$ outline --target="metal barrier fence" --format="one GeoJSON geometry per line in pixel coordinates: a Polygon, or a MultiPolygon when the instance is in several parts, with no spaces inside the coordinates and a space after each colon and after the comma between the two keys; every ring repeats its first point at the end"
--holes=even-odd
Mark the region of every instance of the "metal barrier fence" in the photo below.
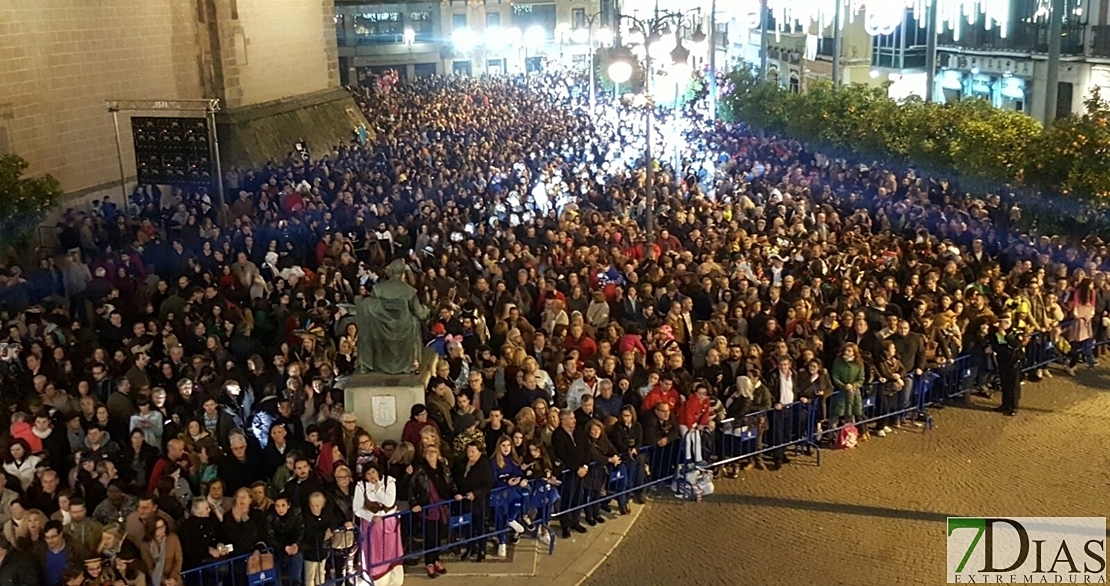
{"type": "Polygon", "coordinates": [[[291,584],[302,584],[308,582],[309,572],[314,574],[313,583],[324,584],[331,580],[347,581],[361,568],[358,526],[350,529],[343,526],[333,529],[332,538],[316,542],[311,549],[302,550],[292,557],[283,551],[269,547],[262,547],[239,553],[232,556],[212,560],[182,571],[182,586],[280,586],[285,579],[291,584]],[[256,553],[273,555],[274,569],[259,573],[250,573],[247,561],[256,553]]]}
{"type": "Polygon", "coordinates": [[[674,480],[684,465],[692,463],[684,453],[685,438],[669,439],[664,445],[645,445],[635,450],[616,454],[622,459],[619,464],[588,463],[585,476],[579,476],[576,471],[566,470],[561,473],[559,485],[561,500],[558,517],[576,525],[579,514],[585,512],[588,519],[598,517],[602,508],[607,508],[615,499],[619,509],[624,509],[630,497],[641,496],[667,482],[674,480]]]}
{"type": "MultiPolygon", "coordinates": [[[[523,524],[525,537],[546,534],[548,553],[554,552],[556,537],[549,524],[553,518],[575,525],[581,512],[592,518],[600,516],[600,509],[615,501],[622,510],[630,498],[658,488],[669,481],[680,499],[693,499],[697,491],[691,486],[700,467],[694,451],[702,448],[714,467],[767,456],[779,460],[788,448],[815,455],[820,466],[822,445],[852,424],[859,429],[893,423],[919,424],[926,430],[933,428],[929,407],[964,396],[989,382],[995,366],[989,356],[966,355],[921,373],[907,375],[905,388],[898,390],[880,383],[870,383],[856,393],[839,392],[721,421],[714,431],[693,430],[661,445],[648,446],[621,454],[620,464],[589,463],[585,476],[565,470],[557,481],[497,488],[485,498],[452,498],[422,507],[399,510],[376,520],[388,528],[383,534],[392,540],[398,531],[402,550],[364,560],[361,551],[390,551],[374,542],[375,531],[358,534],[347,550],[317,544],[329,552],[322,556],[326,575],[318,583],[323,586],[372,583],[371,571],[399,565],[410,559],[433,564],[445,550],[459,550],[464,557],[482,555],[491,542],[502,545],[519,536],[512,525],[523,524]]],[[[183,572],[185,586],[258,586],[245,576],[249,553],[225,560],[217,560],[183,572]]],[[[1070,358],[1059,351],[1050,333],[1035,333],[1026,349],[1026,374],[1070,358]]],[[[1095,348],[1107,343],[1090,340],[1074,350],[1071,360],[1081,360],[1093,367],[1095,348]]],[[[280,554],[275,556],[276,584],[292,570],[280,554]]]]}
{"type": "MultiPolygon", "coordinates": [[[[215,584],[222,584],[226,586],[248,586],[248,559],[254,552],[245,552],[231,557],[218,559],[182,571],[183,586],[203,586],[215,584]]],[[[272,552],[268,548],[266,552],[272,552]]]]}

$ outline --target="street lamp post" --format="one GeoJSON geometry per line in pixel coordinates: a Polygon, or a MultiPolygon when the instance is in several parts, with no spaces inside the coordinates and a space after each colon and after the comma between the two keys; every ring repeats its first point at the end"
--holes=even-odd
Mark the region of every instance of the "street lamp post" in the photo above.
{"type": "Polygon", "coordinates": [[[709,33],[707,38],[709,53],[708,52],[709,80],[709,107],[711,119],[716,121],[718,90],[716,56],[717,51],[716,24],[717,0],[712,0],[711,5],[709,19],[709,33]]]}
{"type": "MultiPolygon", "coordinates": [[[[644,96],[645,122],[645,181],[647,204],[645,223],[646,237],[650,255],[655,239],[655,215],[656,199],[655,195],[654,160],[652,152],[652,135],[654,111],[654,99],[651,94],[653,69],[652,64],[651,45],[660,41],[662,37],[671,34],[672,23],[676,26],[676,45],[670,53],[674,62],[686,64],[690,51],[682,46],[681,27],[688,15],[692,14],[699,9],[692,9],[685,11],[660,11],[657,6],[651,19],[642,20],[634,16],[618,13],[616,17],[616,27],[619,32],[622,19],[630,22],[643,37],[645,80],[644,96]]],[[[624,75],[614,76],[614,67],[610,66],[610,75],[616,85],[626,80],[624,75]]],[[[622,69],[615,73],[621,74],[627,72],[627,78],[631,78],[632,68],[629,63],[627,70],[622,69]]]]}
{"type": "Polygon", "coordinates": [[[633,72],[632,64],[622,61],[614,61],[608,68],[609,77],[614,81],[615,89],[615,93],[619,96],[619,86],[630,79],[633,72]]]}

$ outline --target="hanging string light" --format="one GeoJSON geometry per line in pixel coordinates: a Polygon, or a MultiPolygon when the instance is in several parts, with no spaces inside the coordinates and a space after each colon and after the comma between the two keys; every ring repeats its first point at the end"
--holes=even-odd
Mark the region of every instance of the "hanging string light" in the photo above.
{"type": "MultiPolygon", "coordinates": [[[[904,1],[891,0],[887,1],[872,1],[865,7],[864,16],[864,29],[870,36],[877,36],[893,34],[897,28],[904,22],[906,14],[906,5],[904,1]]],[[[853,6],[850,12],[850,20],[857,13],[859,6],[853,6]]]]}
{"type": "Polygon", "coordinates": [[[948,30],[952,31],[954,40],[959,40],[963,24],[974,25],[980,15],[985,16],[985,29],[990,30],[997,25],[1001,37],[1005,38],[1008,32],[1012,10],[1012,0],[911,0],[914,16],[921,27],[925,27],[927,23],[925,17],[930,4],[935,4],[935,19],[937,31],[942,32],[948,30]]]}

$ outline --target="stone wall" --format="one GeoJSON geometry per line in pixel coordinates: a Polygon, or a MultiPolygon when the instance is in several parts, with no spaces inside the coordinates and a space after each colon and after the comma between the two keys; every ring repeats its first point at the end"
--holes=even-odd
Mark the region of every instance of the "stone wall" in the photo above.
{"type": "Polygon", "coordinates": [[[339,86],[338,66],[334,17],[334,4],[332,0],[217,0],[216,6],[220,36],[221,69],[223,85],[219,94],[228,110],[322,91],[339,86]]]}
{"type": "MultiPolygon", "coordinates": [[[[304,104],[319,104],[322,95],[336,92],[339,82],[333,0],[5,0],[0,3],[0,154],[14,152],[30,161],[30,174],[52,173],[69,193],[88,191],[120,180],[113,123],[104,103],[108,100],[175,100],[217,97],[228,117],[246,107],[248,118],[257,119],[257,105],[296,102],[299,97],[316,96],[304,104]]],[[[227,138],[233,144],[271,144],[274,148],[236,150],[249,155],[246,160],[223,155],[226,164],[254,162],[257,152],[274,153],[277,143],[304,132],[302,127],[252,141],[239,134],[227,138]]],[[[333,140],[347,137],[349,130],[348,104],[341,108],[323,108],[335,116],[321,124],[321,108],[306,116],[316,127],[345,130],[333,140]]],[[[128,113],[120,113],[125,175],[134,177],[134,159],[128,113]]],[[[279,130],[280,123],[254,125],[279,130]]],[[[159,115],[202,115],[163,111],[159,115]]]]}
{"type": "MultiPolygon", "coordinates": [[[[196,28],[197,10],[194,0],[6,0],[0,3],[0,153],[15,152],[30,161],[32,174],[51,172],[68,192],[80,191],[119,179],[112,119],[105,106],[106,99],[194,99],[202,97],[196,28]]],[[[134,161],[130,146],[130,128],[124,121],[120,131],[124,135],[125,161],[134,161]]]]}

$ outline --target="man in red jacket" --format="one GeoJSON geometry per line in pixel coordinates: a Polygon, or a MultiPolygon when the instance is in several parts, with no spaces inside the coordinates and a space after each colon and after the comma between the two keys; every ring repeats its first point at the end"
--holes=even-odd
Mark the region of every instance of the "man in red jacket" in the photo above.
{"type": "Polygon", "coordinates": [[[167,444],[167,452],[155,462],[151,475],[148,481],[148,492],[153,494],[164,471],[168,470],[172,470],[172,464],[181,462],[187,458],[185,451],[185,445],[183,441],[179,439],[172,439],[167,444]]]}
{"type": "Polygon", "coordinates": [[[651,412],[657,404],[662,403],[668,404],[672,413],[677,412],[678,408],[682,403],[681,396],[674,387],[674,375],[669,372],[665,372],[660,375],[660,383],[647,393],[641,405],[641,411],[646,414],[651,412]]]}
{"type": "Polygon", "coordinates": [[[709,385],[703,380],[698,380],[694,386],[694,391],[680,408],[678,412],[679,430],[683,434],[686,447],[686,458],[695,462],[698,467],[707,467],[702,452],[702,432],[711,428],[712,422],[712,403],[709,397],[709,385]]]}

